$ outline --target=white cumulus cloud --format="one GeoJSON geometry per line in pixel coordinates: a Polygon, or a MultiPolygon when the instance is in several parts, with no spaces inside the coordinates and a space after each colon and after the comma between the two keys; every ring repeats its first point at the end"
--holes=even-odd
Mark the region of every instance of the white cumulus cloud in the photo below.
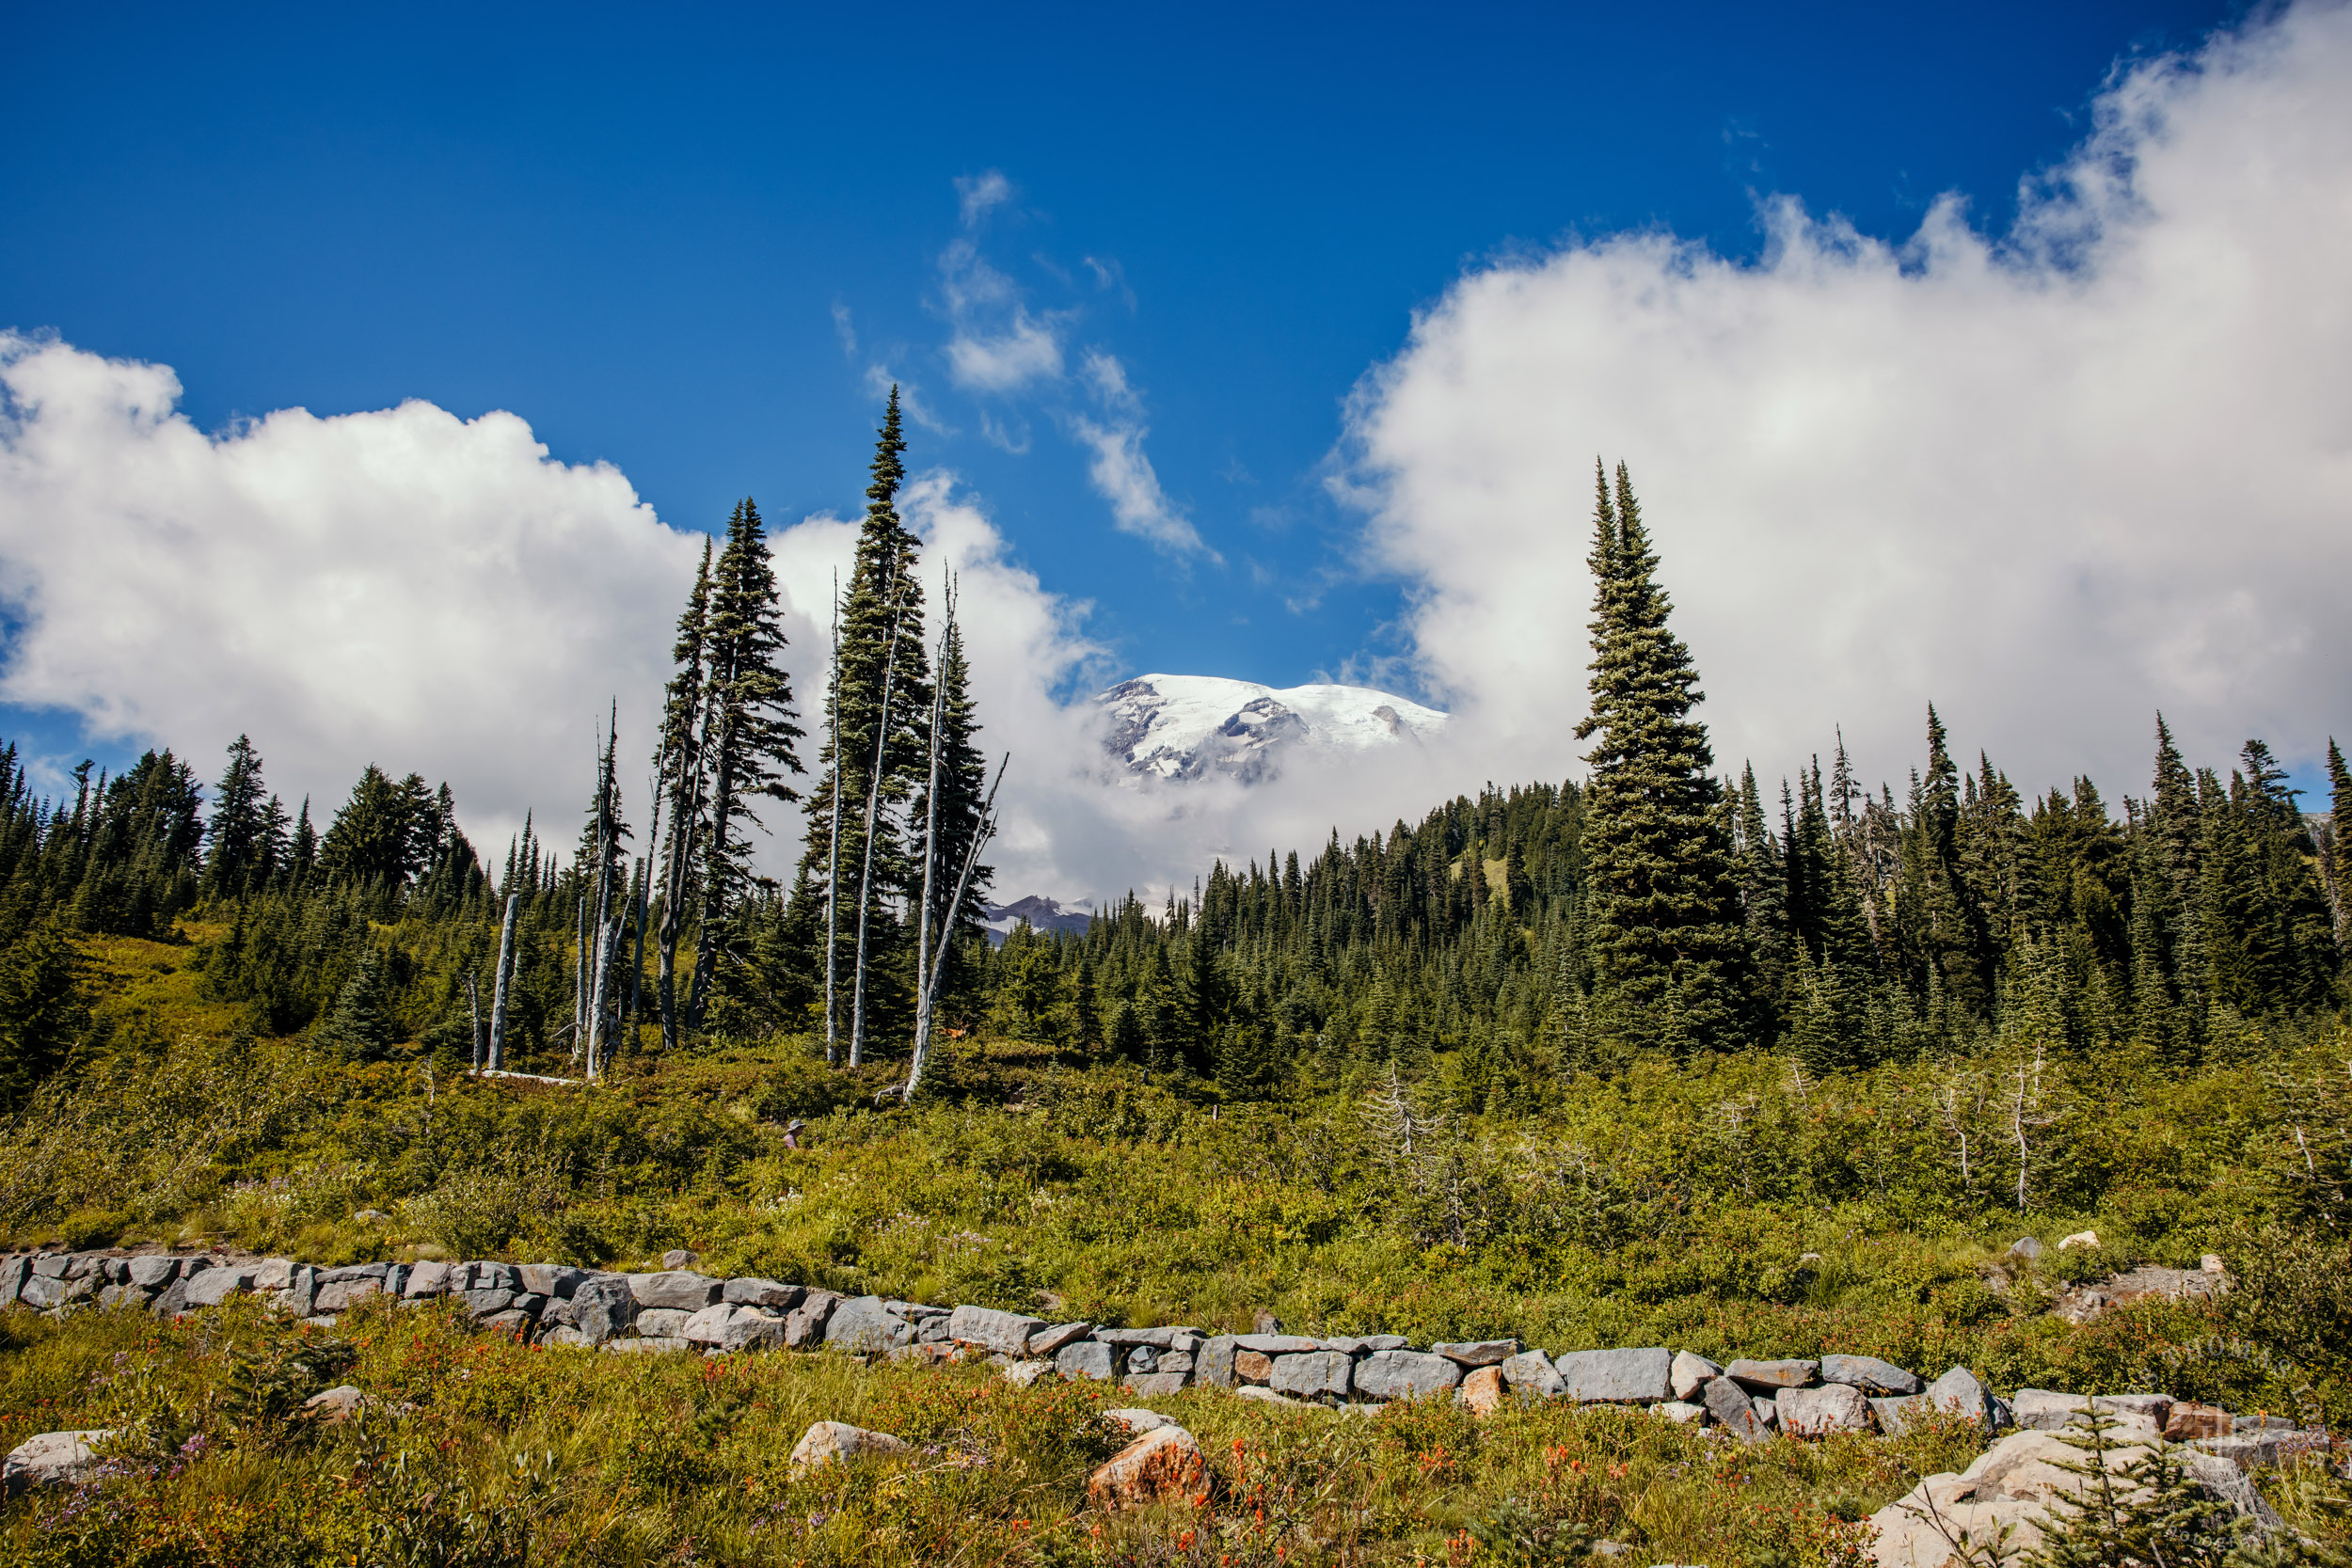
{"type": "Polygon", "coordinates": [[[427,403],[324,419],[292,408],[210,436],[177,411],[180,385],[167,366],[105,359],[62,343],[0,334],[0,596],[15,624],[0,673],[0,699],[77,712],[99,738],[171,746],[210,777],[230,737],[249,731],[278,791],[331,812],[367,761],[452,783],[470,825],[500,835],[534,803],[565,840],[592,785],[594,736],[612,697],[622,704],[625,746],[643,741],[664,670],[668,629],[691,578],[698,539],[663,527],[612,467],[552,462],[522,419],[501,412],[465,421],[427,403]]]}
{"type": "Polygon", "coordinates": [[[1463,709],[1458,740],[1499,778],[1581,772],[1570,727],[1584,710],[1593,460],[1628,459],[1705,684],[1721,761],[1788,771],[1842,724],[1870,775],[1897,778],[1919,755],[1926,703],[2030,790],[2090,769],[2109,789],[2143,792],[2159,706],[2200,761],[2225,762],[2249,734],[2304,759],[2352,730],[2352,628],[2341,591],[2352,568],[2352,10],[2307,4],[2217,36],[2199,52],[2130,67],[2096,101],[2093,132],[2061,166],[2026,184],[2013,230],[1988,236],[1947,198],[1901,244],[1885,244],[1787,198],[1768,205],[1766,254],[1746,265],[1657,231],[1614,236],[1471,270],[1417,320],[1403,353],[1366,377],[1351,408],[1344,486],[1369,507],[1372,557],[1409,583],[1413,661],[1432,690],[1463,709]]]}

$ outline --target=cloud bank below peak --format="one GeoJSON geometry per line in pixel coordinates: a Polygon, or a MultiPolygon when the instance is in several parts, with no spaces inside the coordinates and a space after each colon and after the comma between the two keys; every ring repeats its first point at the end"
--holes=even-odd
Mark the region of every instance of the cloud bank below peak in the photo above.
{"type": "Polygon", "coordinates": [[[2338,277],[2352,233],[2352,9],[2306,4],[2215,37],[2201,51],[2131,66],[2095,101],[2094,131],[2063,164],[2024,185],[2018,223],[1997,238],[1972,229],[1958,199],[1939,201],[1909,242],[1888,245],[1783,198],[1764,206],[1765,256],[1747,265],[1658,232],[1617,235],[1471,270],[1417,319],[1403,352],[1364,378],[1351,404],[1337,487],[1367,509],[1370,560],[1407,584],[1410,663],[1462,716],[1456,737],[1502,778],[1581,771],[1569,729],[1582,714],[1593,460],[1627,458],[1706,685],[1720,763],[1788,771],[1842,725],[1870,777],[1899,776],[1918,755],[1926,703],[2030,789],[2091,771],[2117,791],[2144,791],[2156,708],[2202,761],[2223,763],[2251,733],[2304,759],[2352,730],[2352,624],[2340,603],[2352,555],[2352,300],[2338,277]]]}

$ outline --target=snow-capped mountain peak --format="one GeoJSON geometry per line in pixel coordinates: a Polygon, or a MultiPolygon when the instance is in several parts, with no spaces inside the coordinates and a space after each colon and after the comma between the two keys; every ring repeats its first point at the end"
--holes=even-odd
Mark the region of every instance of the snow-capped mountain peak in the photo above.
{"type": "Polygon", "coordinates": [[[1153,673],[1122,682],[1097,696],[1112,721],[1105,746],[1131,772],[1171,782],[1222,773],[1248,784],[1276,776],[1284,756],[1298,752],[1343,755],[1433,739],[1443,729],[1447,714],[1375,689],[1335,684],[1313,684],[1283,689],[1220,677],[1153,673]]]}

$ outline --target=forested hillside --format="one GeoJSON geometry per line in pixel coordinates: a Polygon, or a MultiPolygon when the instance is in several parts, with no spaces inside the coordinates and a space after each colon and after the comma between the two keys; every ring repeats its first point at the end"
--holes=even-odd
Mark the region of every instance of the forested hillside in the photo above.
{"type": "Polygon", "coordinates": [[[777,593],[755,506],[739,506],[686,605],[642,840],[624,807],[611,730],[563,830],[545,814],[485,863],[447,789],[372,765],[331,813],[272,796],[258,750],[238,736],[216,784],[167,752],[48,799],[0,752],[0,1084],[10,1116],[0,1225],[20,1239],[191,1234],[340,1254],[419,1246],[618,1259],[679,1243],[791,1257],[806,1276],[949,1298],[1072,1296],[1104,1319],[1242,1310],[1254,1295],[1335,1323],[1554,1334],[1676,1314],[1799,1312],[1867,1299],[1922,1334],[1987,1334],[2036,1298],[1985,1296],[1967,1260],[2009,1230],[2096,1221],[2115,1264],[2265,1237],[2297,1320],[2265,1331],[2300,1364],[2338,1366],[2347,1348],[2343,1193],[2352,1166],[2338,820],[2352,820],[2352,783],[2331,741],[2332,810],[2305,814],[2265,742],[2232,759],[2185,759],[2156,718],[2147,780],[2020,787],[1985,756],[1964,767],[1931,708],[1918,768],[1898,787],[1859,782],[1835,739],[1772,788],[1713,757],[1630,479],[1604,476],[1594,512],[1595,620],[1588,776],[1464,795],[1383,832],[1216,866],[1155,909],[1129,895],[1075,936],[1020,931],[993,950],[976,926],[992,780],[946,582],[928,634],[916,543],[894,514],[902,447],[895,408],[883,428],[834,670],[806,721],[779,673],[777,593]],[[758,874],[749,825],[807,793],[806,830],[788,879],[758,874]],[[935,1069],[907,1094],[924,980],[934,980],[935,1069]],[[1207,1210],[1134,1209],[1140,1171],[1206,1196],[1207,1210]],[[481,1066],[604,1085],[584,1091],[466,1075],[481,1066]],[[791,1117],[817,1119],[819,1153],[780,1140],[791,1117]]]}

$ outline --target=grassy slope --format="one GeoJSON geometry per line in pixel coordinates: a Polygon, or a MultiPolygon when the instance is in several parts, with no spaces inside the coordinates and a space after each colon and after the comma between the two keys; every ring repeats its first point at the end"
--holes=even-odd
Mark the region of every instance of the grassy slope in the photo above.
{"type": "MultiPolygon", "coordinates": [[[[2129,1054],[2055,1065],[2036,1206],[2024,1219],[1961,1183],[1932,1104],[1953,1064],[1808,1085],[1769,1057],[1661,1065],[1574,1082],[1538,1117],[1468,1117],[1405,1164],[1367,1132],[1344,1075],[1279,1105],[1222,1105],[1017,1041],[956,1046],[940,1102],[882,1114],[864,1109],[878,1083],[829,1072],[789,1039],[626,1071],[596,1091],[474,1082],[417,1058],[355,1067],[320,1060],[299,1041],[236,1042],[183,966],[187,948],[109,941],[89,949],[122,1045],[77,1087],[0,1133],[0,1226],[11,1244],[113,1240],[229,1243],[317,1259],[487,1254],[635,1266],[685,1243],[714,1271],[1119,1322],[1237,1326],[1269,1305],[1294,1328],[1455,1338],[1511,1333],[1549,1348],[1664,1342],[1720,1355],[1866,1351],[1931,1372],[1966,1361],[2000,1386],[2127,1387],[2153,1367],[2178,1391],[2292,1408],[2305,1368],[2208,1353],[2234,1324],[2220,1307],[2139,1306],[2075,1330],[2042,1311],[2057,1285],[2130,1258],[2187,1264],[2208,1247],[2246,1255],[2249,1225],[2278,1206],[2283,1153],[2260,1075],[2244,1065],[2177,1073],[2129,1054]],[[1997,1296],[1982,1271],[2021,1232],[2055,1237],[2089,1226],[2108,1243],[2098,1260],[2073,1252],[1997,1296]],[[809,1148],[785,1148],[780,1124],[796,1114],[815,1123],[809,1148]]],[[[149,1366],[176,1433],[210,1432],[200,1463],[126,1481],[104,1506],[164,1539],[174,1518],[218,1518],[263,1561],[271,1520],[398,1517],[397,1451],[489,1481],[522,1446],[557,1456],[540,1534],[580,1560],[769,1553],[815,1560],[925,1560],[924,1531],[985,1516],[962,1556],[989,1561],[1040,1532],[1074,1549],[1174,1561],[1184,1528],[1243,1561],[1274,1544],[1235,1513],[1083,1534],[1076,1481],[1106,1439],[1083,1418],[1090,1393],[1014,1394],[975,1373],[922,1374],[785,1356],[732,1368],[548,1354],[457,1337],[431,1316],[359,1326],[357,1380],[419,1404],[381,1434],[276,1435],[237,1427],[240,1356],[294,1365],[292,1331],[153,1326],[83,1316],[60,1328],[12,1322],[0,1359],[0,1436],[123,1417],[125,1366],[149,1366]],[[780,1479],[781,1459],[807,1419],[867,1415],[895,1431],[974,1446],[989,1465],[932,1464],[821,1494],[780,1479]]],[[[1516,1493],[1558,1521],[1584,1520],[1687,1560],[1763,1560],[1767,1537],[1835,1561],[1834,1513],[1866,1512],[1961,1454],[1864,1440],[1726,1461],[1685,1433],[1639,1419],[1545,1410],[1477,1427],[1448,1412],[1399,1413],[1375,1423],[1256,1411],[1204,1392],[1170,1403],[1214,1449],[1235,1498],[1264,1482],[1296,1560],[1355,1538],[1372,1559],[1461,1556],[1455,1535],[1516,1493]]],[[[18,1540],[71,1541],[20,1504],[2,1516],[18,1540]]],[[[2336,1408],[2348,1393],[2323,1372],[2315,1395],[2336,1408]]]]}

